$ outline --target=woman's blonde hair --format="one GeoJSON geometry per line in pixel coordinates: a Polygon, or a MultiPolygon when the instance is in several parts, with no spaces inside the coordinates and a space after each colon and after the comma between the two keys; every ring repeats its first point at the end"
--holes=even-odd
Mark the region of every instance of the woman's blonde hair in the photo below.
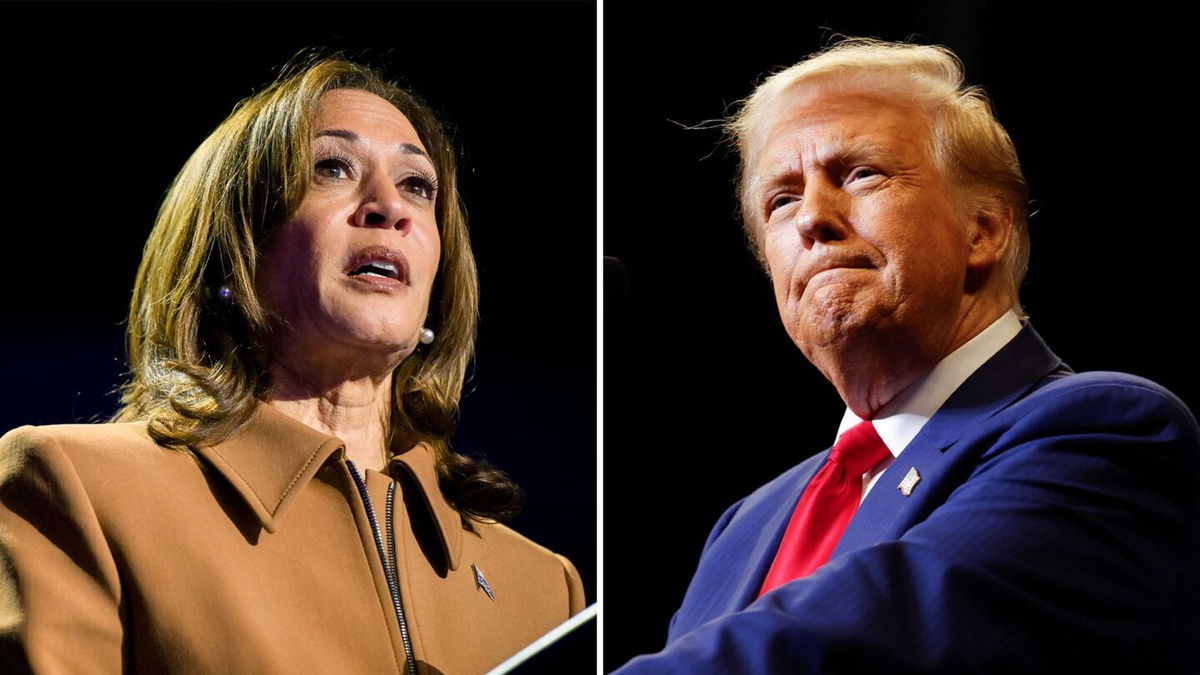
{"type": "Polygon", "coordinates": [[[127,331],[129,378],[121,387],[121,407],[111,421],[147,421],[149,434],[160,444],[186,451],[191,446],[221,442],[241,430],[269,389],[271,322],[253,283],[260,256],[272,235],[298,208],[312,179],[312,124],[323,93],[335,89],[358,89],[377,95],[397,106],[415,128],[435,167],[440,185],[435,208],[442,249],[426,324],[437,332],[437,341],[410,354],[393,372],[389,449],[396,454],[424,441],[434,449],[445,494],[465,515],[501,520],[520,509],[521,492],[501,472],[449,450],[466,369],[474,351],[478,302],[477,275],[457,187],[455,150],[444,128],[426,104],[369,67],[338,57],[312,54],[295,60],[266,88],[240,102],[190,157],[168,190],[145,248],[134,286],[127,331]],[[236,302],[220,298],[220,287],[227,286],[236,302]]]}
{"type": "Polygon", "coordinates": [[[763,137],[792,94],[806,87],[835,87],[840,90],[873,92],[919,107],[930,116],[933,134],[932,155],[960,205],[972,212],[1000,207],[1012,211],[1012,235],[1000,268],[1013,297],[1014,310],[1022,314],[1017,295],[1029,263],[1028,190],[1012,140],[996,118],[986,92],[978,86],[966,86],[961,60],[947,47],[886,42],[868,38],[848,38],[768,77],[743,103],[725,127],[741,156],[738,190],[744,225],[753,250],[763,259],[753,219],[755,211],[749,204],[749,169],[758,154],[763,137]]]}

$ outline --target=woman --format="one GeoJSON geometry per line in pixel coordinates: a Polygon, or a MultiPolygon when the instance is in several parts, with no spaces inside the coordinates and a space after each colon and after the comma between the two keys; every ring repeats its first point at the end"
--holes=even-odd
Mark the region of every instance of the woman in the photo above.
{"type": "Polygon", "coordinates": [[[502,472],[449,451],[448,439],[476,329],[476,274],[456,189],[453,149],[429,108],[367,67],[329,58],[291,69],[266,89],[241,103],[191,157],[167,193],[138,272],[128,326],[131,375],[113,424],[22,427],[0,438],[0,541],[8,573],[0,576],[0,631],[5,666],[49,672],[122,669],[138,672],[482,672],[583,608],[582,586],[571,563],[496,523],[518,510],[520,493],[502,472]]]}

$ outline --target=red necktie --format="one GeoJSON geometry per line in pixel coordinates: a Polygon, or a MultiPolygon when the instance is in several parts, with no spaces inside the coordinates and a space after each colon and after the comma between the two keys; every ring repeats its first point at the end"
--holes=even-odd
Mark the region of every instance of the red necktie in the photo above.
{"type": "Polygon", "coordinates": [[[781,585],[808,575],[829,559],[857,508],[862,497],[862,475],[888,456],[890,452],[870,421],[863,421],[841,435],[832,450],[829,458],[809,483],[797,504],[772,565],[760,591],[760,596],[781,585]]]}

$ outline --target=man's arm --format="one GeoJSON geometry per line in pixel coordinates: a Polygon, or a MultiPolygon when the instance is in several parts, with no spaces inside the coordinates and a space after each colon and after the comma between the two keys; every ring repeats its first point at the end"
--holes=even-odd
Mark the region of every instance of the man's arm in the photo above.
{"type": "MultiPolygon", "coordinates": [[[[705,556],[736,514],[745,500],[743,499],[730,506],[720,517],[712,529],[702,549],[701,558],[705,556]]],[[[677,610],[671,617],[668,627],[668,642],[675,640],[675,626],[681,610],[677,610]]]]}
{"type": "Polygon", "coordinates": [[[1175,398],[1151,385],[1097,383],[1033,397],[1010,411],[971,474],[929,517],[899,538],[841,556],[808,577],[786,584],[737,612],[715,619],[672,642],[663,652],[633,660],[620,673],[923,672],[1025,671],[1077,663],[1107,667],[1139,665],[1153,671],[1200,667],[1186,636],[1200,634],[1195,606],[1168,617],[1183,599],[1196,599],[1195,569],[1200,569],[1200,433],[1190,415],[1175,398]]]}
{"type": "Polygon", "coordinates": [[[118,608],[121,593],[116,566],[102,530],[74,466],[53,437],[33,427],[21,427],[0,438],[0,672],[121,672],[123,630],[118,608]]]}

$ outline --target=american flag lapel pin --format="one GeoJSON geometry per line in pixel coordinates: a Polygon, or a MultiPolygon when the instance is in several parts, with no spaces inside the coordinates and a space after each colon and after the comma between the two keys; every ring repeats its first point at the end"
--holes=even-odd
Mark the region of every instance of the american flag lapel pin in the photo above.
{"type": "Polygon", "coordinates": [[[916,467],[911,467],[898,486],[901,493],[906,497],[910,496],[917,484],[921,481],[921,477],[916,467]]]}
{"type": "Polygon", "coordinates": [[[493,592],[489,584],[478,565],[473,563],[471,567],[473,571],[477,588],[483,590],[493,602],[495,599],[493,592]]]}

